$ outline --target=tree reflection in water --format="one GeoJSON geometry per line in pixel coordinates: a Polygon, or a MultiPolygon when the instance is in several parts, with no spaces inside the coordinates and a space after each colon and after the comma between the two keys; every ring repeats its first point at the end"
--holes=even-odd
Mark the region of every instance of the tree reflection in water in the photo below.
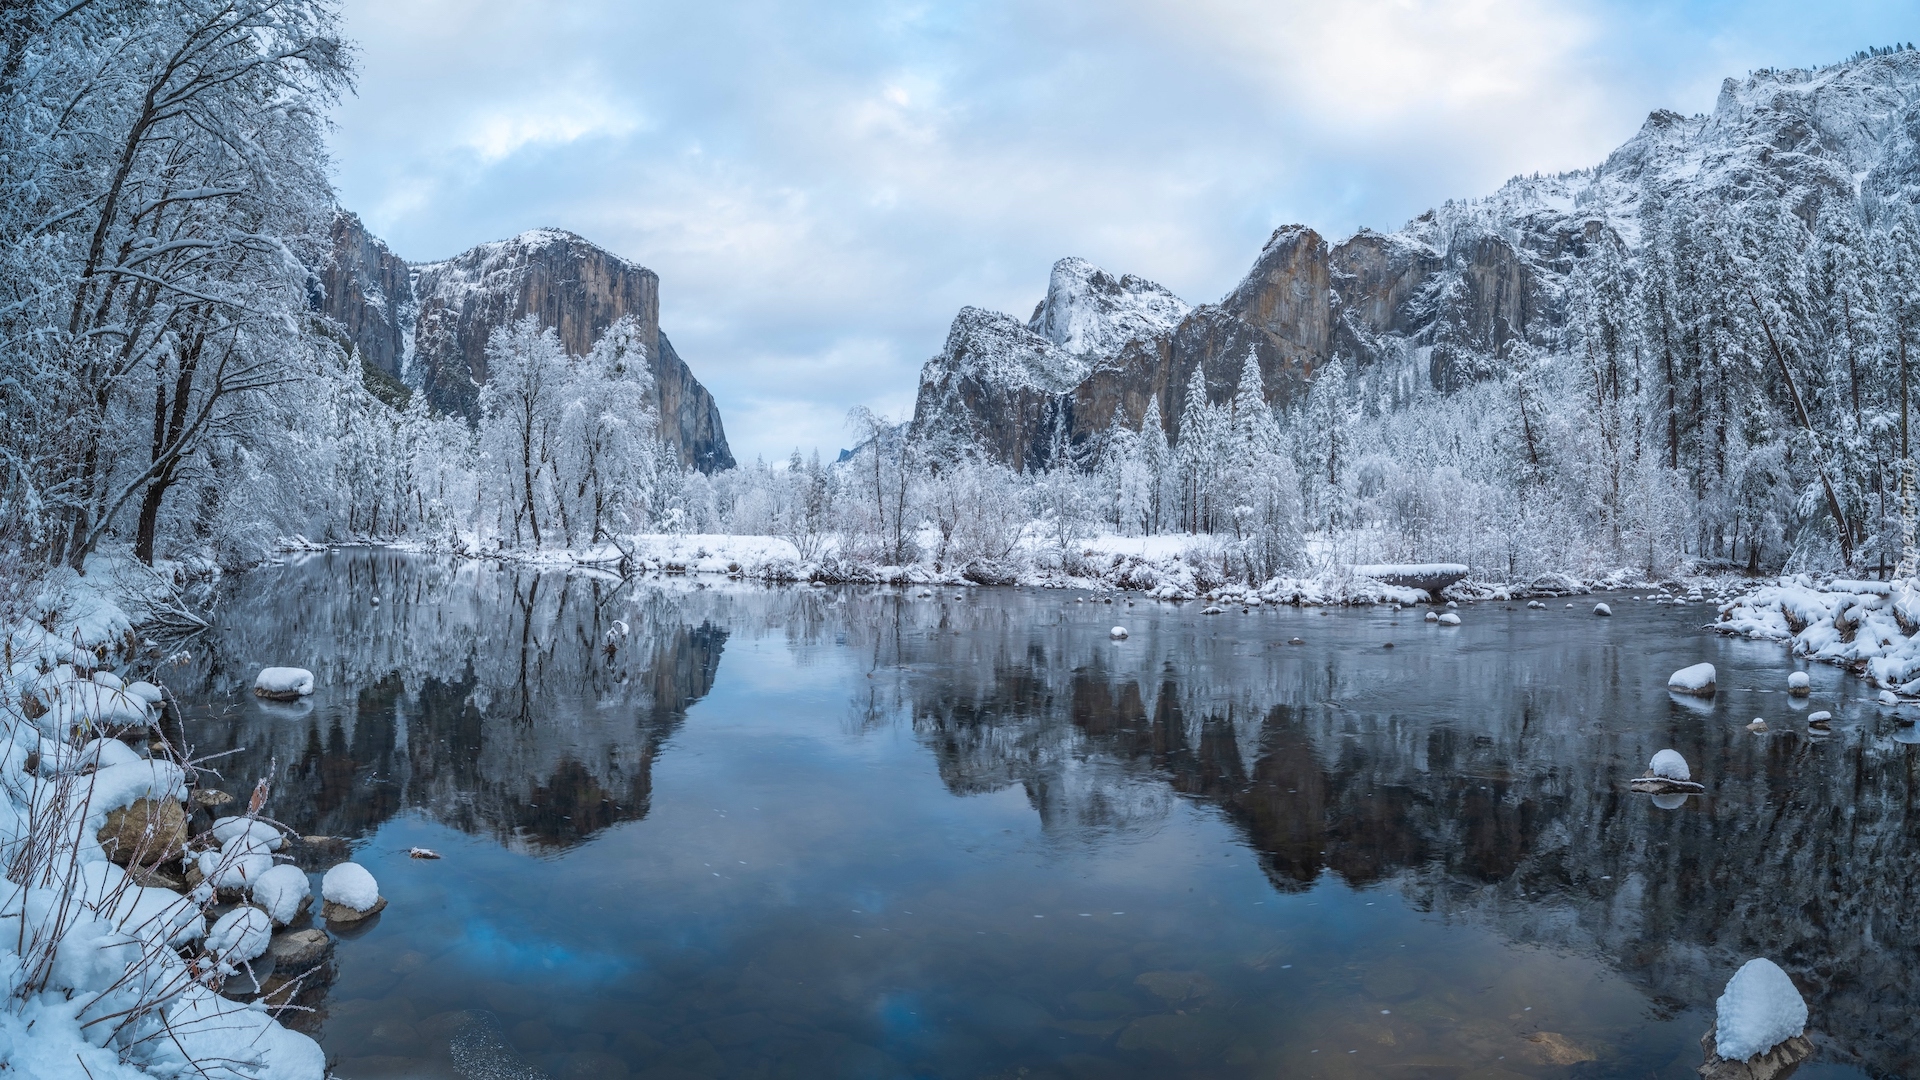
{"type": "MultiPolygon", "coordinates": [[[[728,640],[781,643],[794,666],[828,669],[846,687],[840,734],[856,741],[906,729],[952,797],[1019,791],[1052,841],[1098,851],[1159,834],[1188,806],[1226,820],[1280,895],[1326,885],[1390,888],[1435,919],[1598,960],[1639,986],[1660,1017],[1709,1006],[1729,972],[1750,955],[1776,958],[1807,993],[1825,1057],[1885,1075],[1920,1073],[1907,1022],[1920,998],[1910,973],[1920,932],[1909,883],[1920,878],[1919,752],[1910,733],[1836,672],[1816,672],[1816,700],[1839,718],[1831,737],[1799,734],[1802,703],[1754,692],[1783,685],[1786,661],[1775,647],[1714,638],[1698,630],[1711,609],[1619,604],[1611,621],[1477,604],[1460,630],[1434,631],[1410,613],[1273,611],[1208,619],[1176,606],[1076,605],[1070,595],[1002,589],[918,599],[897,590],[780,588],[532,571],[363,550],[330,554],[236,578],[224,588],[220,624],[190,662],[163,672],[188,705],[187,732],[201,751],[247,748],[220,764],[235,791],[278,762],[274,813],[303,832],[365,837],[407,811],[521,852],[555,854],[648,813],[656,765],[693,705],[713,691],[728,640]],[[1670,745],[1709,773],[1708,794],[1667,810],[1624,789],[1656,750],[1670,745]],[[275,662],[313,668],[322,690],[292,707],[259,704],[245,692],[257,668],[275,662]],[[1666,696],[1665,673],[1703,658],[1716,663],[1726,690],[1706,707],[1666,696]],[[1765,738],[1742,729],[1757,711],[1779,721],[1765,738]],[[1125,643],[1106,638],[1117,617],[1133,629],[1125,643]]],[[[793,764],[788,784],[845,783],[793,764]]],[[[825,831],[805,838],[825,852],[844,839],[825,831]]]]}

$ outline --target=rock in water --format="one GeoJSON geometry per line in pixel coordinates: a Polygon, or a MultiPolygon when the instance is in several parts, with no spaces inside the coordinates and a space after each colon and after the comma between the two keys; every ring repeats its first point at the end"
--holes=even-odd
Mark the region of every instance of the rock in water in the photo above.
{"type": "Polygon", "coordinates": [[[1748,731],[1758,733],[1765,732],[1768,728],[1766,721],[1762,718],[1757,717],[1746,726],[1748,731]]]}
{"type": "Polygon", "coordinates": [[[300,974],[320,966],[332,955],[333,940],[321,929],[307,929],[276,934],[271,938],[268,948],[277,973],[300,974]]]}
{"type": "Polygon", "coordinates": [[[1729,1060],[1720,1056],[1715,1045],[1717,1025],[1712,1027],[1700,1038],[1706,1061],[1697,1070],[1703,1080],[1785,1080],[1796,1072],[1799,1065],[1811,1056],[1814,1048],[1810,1040],[1803,1035],[1794,1036],[1766,1052],[1744,1060],[1729,1060]]]}
{"type": "Polygon", "coordinates": [[[474,1011],[450,1042],[450,1050],[456,1072],[466,1080],[549,1080],[548,1075],[529,1064],[509,1046],[498,1018],[489,1012],[474,1011]]]}
{"type": "Polygon", "coordinates": [[[214,923],[207,935],[206,946],[209,951],[228,963],[237,963],[254,959],[268,950],[272,928],[268,915],[258,908],[247,906],[233,909],[214,923]]]}
{"type": "Polygon", "coordinates": [[[1597,616],[1611,616],[1612,613],[1609,605],[1605,603],[1597,603],[1592,612],[1597,616]]]}
{"type": "Polygon", "coordinates": [[[339,864],[328,871],[322,881],[323,915],[331,922],[349,923],[360,921],[382,910],[386,905],[386,899],[379,895],[376,881],[371,874],[358,864],[349,862],[339,864]]]}
{"type": "Polygon", "coordinates": [[[187,835],[186,816],[180,804],[170,799],[146,799],[142,798],[125,808],[111,811],[96,836],[112,861],[123,866],[133,862],[145,865],[153,865],[179,859],[184,852],[187,835]]]}
{"type": "Polygon", "coordinates": [[[283,927],[295,920],[309,907],[311,900],[311,887],[306,872],[291,864],[276,865],[260,876],[251,886],[251,897],[258,906],[266,912],[276,927],[283,927]]]}
{"type": "Polygon", "coordinates": [[[1687,781],[1691,780],[1689,766],[1682,755],[1671,749],[1663,749],[1655,754],[1650,763],[1648,775],[1674,780],[1687,781]]]}
{"type": "Polygon", "coordinates": [[[1647,775],[1630,781],[1629,787],[1638,792],[1652,794],[1656,796],[1681,795],[1704,792],[1704,786],[1692,780],[1686,761],[1678,752],[1664,748],[1653,757],[1647,775]]]}
{"type": "Polygon", "coordinates": [[[287,667],[269,667],[262,670],[257,677],[253,690],[256,696],[273,700],[288,701],[311,695],[314,690],[314,678],[311,672],[303,668],[287,667]]]}
{"type": "Polygon", "coordinates": [[[1788,689],[1790,694],[1794,696],[1807,696],[1810,692],[1810,677],[1806,671],[1794,671],[1788,677],[1788,689]]]}
{"type": "Polygon", "coordinates": [[[1110,629],[1110,638],[1117,640],[1123,640],[1129,637],[1129,632],[1127,628],[1123,626],[1115,626],[1110,629]]]}
{"type": "Polygon", "coordinates": [[[1460,626],[1462,621],[1460,615],[1450,611],[1441,615],[1436,620],[1440,625],[1453,626],[1460,626]]]}
{"type": "Polygon", "coordinates": [[[1716,1021],[1702,1041],[1707,1060],[1699,1072],[1712,1080],[1787,1077],[1813,1049],[1804,1036],[1808,1013],[1805,1001],[1786,973],[1770,960],[1756,957],[1740,967],[1716,1003],[1716,1021]]]}
{"type": "Polygon", "coordinates": [[[1700,663],[1676,671],[1669,677],[1668,688],[1671,692],[1695,696],[1710,697],[1715,694],[1717,673],[1712,663],[1700,663]]]}

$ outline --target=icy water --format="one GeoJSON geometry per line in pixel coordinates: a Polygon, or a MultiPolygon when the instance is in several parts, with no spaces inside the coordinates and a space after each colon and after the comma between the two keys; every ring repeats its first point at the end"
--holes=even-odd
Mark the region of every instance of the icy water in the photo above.
{"type": "Polygon", "coordinates": [[[1811,705],[1780,693],[1792,664],[1777,647],[1703,633],[1713,609],[1614,598],[1611,620],[1575,606],[1466,605],[1458,629],[1423,623],[1419,611],[1258,609],[1204,617],[1196,604],[1092,603],[1070,591],[817,589],[516,571],[381,552],[344,551],[254,571],[224,586],[216,629],[166,674],[190,702],[187,731],[200,753],[245,747],[221,764],[232,791],[274,768],[273,814],[303,832],[349,836],[391,905],[338,946],[337,977],[299,1023],[321,1039],[340,1077],[649,1077],[1692,1077],[1715,997],[1737,964],[1756,954],[1778,959],[1808,993],[1819,1055],[1800,1077],[1916,1075],[1916,979],[1916,737],[1838,669],[1814,667],[1811,705]],[[1667,811],[1623,786],[1665,745],[1684,752],[1710,793],[1667,811]],[[260,665],[310,666],[321,689],[296,707],[259,703],[246,692],[260,665]],[[1722,691],[1710,706],[1668,696],[1665,675],[1701,659],[1719,665],[1722,691]],[[1808,736],[1807,708],[1834,710],[1832,735],[1808,736]]]}

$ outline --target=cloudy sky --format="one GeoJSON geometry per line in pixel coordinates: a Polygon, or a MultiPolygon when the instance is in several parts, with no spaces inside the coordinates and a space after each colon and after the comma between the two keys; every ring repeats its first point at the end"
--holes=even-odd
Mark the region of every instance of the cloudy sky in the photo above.
{"type": "Polygon", "coordinates": [[[967,303],[1026,315],[1042,294],[1051,262],[1068,254],[1159,281],[1194,304],[1220,298],[1243,273],[1272,227],[1302,221],[1336,238],[1362,225],[1392,227],[1444,198],[1485,194],[1512,174],[1589,166],[1630,135],[1650,109],[1710,110],[1721,78],[1759,67],[1828,63],[1869,45],[1920,39],[1920,4],[1897,2],[1576,3],[1552,0],[970,0],[955,3],[583,0],[345,0],[348,33],[359,42],[359,91],[338,108],[333,145],[339,197],[406,258],[425,261],[537,226],[563,226],[660,273],[663,328],[718,401],[735,456],[779,458],[796,445],[831,452],[849,442],[845,412],[857,403],[899,416],[910,414],[919,364],[939,350],[954,312],[967,303]]]}

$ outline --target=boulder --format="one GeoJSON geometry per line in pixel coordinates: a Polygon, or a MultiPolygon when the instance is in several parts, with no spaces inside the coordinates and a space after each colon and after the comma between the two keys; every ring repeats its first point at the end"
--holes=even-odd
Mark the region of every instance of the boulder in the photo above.
{"type": "Polygon", "coordinates": [[[344,904],[326,900],[323,907],[323,916],[329,923],[352,924],[373,916],[383,910],[389,901],[383,896],[378,898],[374,904],[365,910],[357,910],[344,904]]]}
{"type": "Polygon", "coordinates": [[[253,690],[256,696],[277,701],[290,701],[311,695],[314,691],[314,676],[307,669],[292,667],[269,667],[262,670],[257,677],[253,690]]]}
{"type": "Polygon", "coordinates": [[[184,854],[187,837],[187,820],[181,804],[170,799],[142,799],[109,813],[104,826],[96,835],[111,861],[123,865],[134,863],[149,865],[178,859],[184,854]]]}
{"type": "Polygon", "coordinates": [[[1700,663],[1676,671],[1669,677],[1668,688],[1672,693],[1703,697],[1711,697],[1715,694],[1717,681],[1717,671],[1711,663],[1700,663]]]}
{"type": "Polygon", "coordinates": [[[324,930],[307,929],[274,934],[267,948],[276,972],[289,975],[297,975],[321,966],[332,957],[334,946],[333,940],[324,930]]]}

